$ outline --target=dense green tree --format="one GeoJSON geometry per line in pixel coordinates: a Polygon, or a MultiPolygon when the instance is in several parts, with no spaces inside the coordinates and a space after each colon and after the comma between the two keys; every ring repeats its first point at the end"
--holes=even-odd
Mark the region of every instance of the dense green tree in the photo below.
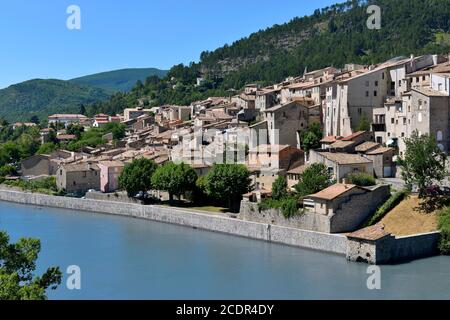
{"type": "Polygon", "coordinates": [[[419,135],[418,131],[414,131],[410,138],[405,139],[406,150],[404,156],[399,158],[398,164],[402,167],[402,176],[406,183],[411,186],[416,185],[419,190],[419,195],[422,199],[426,194],[426,189],[432,185],[441,182],[448,174],[446,167],[447,156],[440,150],[434,137],[427,134],[423,135],[419,135]]]}
{"type": "Polygon", "coordinates": [[[43,144],[38,148],[37,154],[50,154],[58,149],[58,145],[52,142],[48,142],[43,144]]]}
{"type": "Polygon", "coordinates": [[[355,128],[355,131],[370,131],[370,129],[371,123],[366,114],[367,113],[363,113],[358,124],[355,128]]]}
{"type": "Polygon", "coordinates": [[[276,200],[279,200],[283,198],[287,195],[287,188],[288,186],[286,178],[283,176],[279,176],[274,182],[272,185],[272,198],[276,200]]]}
{"type": "Polygon", "coordinates": [[[69,124],[66,129],[67,134],[75,135],[77,139],[80,139],[82,134],[85,130],[83,126],[76,124],[69,124]]]}
{"type": "Polygon", "coordinates": [[[306,130],[300,132],[300,139],[301,147],[305,152],[309,153],[310,150],[317,149],[321,147],[321,145],[320,141],[321,141],[323,137],[322,128],[321,124],[317,122],[313,122],[308,126],[306,130]]]}
{"type": "Polygon", "coordinates": [[[205,187],[207,194],[211,197],[228,204],[229,208],[232,210],[237,210],[236,206],[241,199],[243,194],[247,193],[249,191],[250,183],[250,173],[244,165],[232,164],[214,164],[205,179],[205,187]]]}
{"type": "Polygon", "coordinates": [[[39,117],[35,115],[34,115],[30,117],[30,122],[35,124],[39,124],[40,122],[39,117]]]}
{"type": "Polygon", "coordinates": [[[173,196],[177,196],[180,201],[182,195],[195,190],[197,178],[197,175],[192,167],[184,163],[176,164],[172,162],[168,162],[157,169],[152,178],[152,182],[155,189],[168,192],[170,199],[170,203],[174,202],[173,201],[173,196]]]}
{"type": "Polygon", "coordinates": [[[83,115],[87,115],[87,111],[85,105],[83,104],[80,105],[79,114],[83,115]]]}
{"type": "Polygon", "coordinates": [[[128,196],[133,197],[140,192],[145,192],[152,189],[152,177],[156,170],[157,166],[155,162],[151,160],[144,158],[140,158],[133,160],[132,164],[127,164],[122,172],[119,177],[119,186],[127,191],[128,196]]]}
{"type": "Polygon", "coordinates": [[[298,184],[294,186],[300,197],[301,197],[316,193],[330,186],[331,182],[331,177],[325,165],[321,163],[313,163],[300,175],[300,179],[298,184]]]}
{"type": "Polygon", "coordinates": [[[61,282],[62,274],[58,267],[49,268],[42,276],[35,276],[34,273],[36,269],[36,261],[41,248],[40,240],[22,238],[16,243],[11,243],[8,235],[4,232],[0,232],[0,300],[44,300],[47,298],[46,293],[46,289],[55,289],[61,282]]]}

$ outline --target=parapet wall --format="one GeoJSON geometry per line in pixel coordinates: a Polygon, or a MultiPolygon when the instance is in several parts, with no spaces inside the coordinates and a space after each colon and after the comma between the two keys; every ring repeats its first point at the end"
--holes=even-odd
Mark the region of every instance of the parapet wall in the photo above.
{"type": "Polygon", "coordinates": [[[0,201],[6,201],[24,204],[52,207],[125,216],[179,225],[240,236],[249,238],[328,252],[345,255],[347,238],[343,235],[336,235],[304,230],[289,227],[248,221],[193,211],[157,206],[145,206],[137,204],[98,200],[61,197],[4,189],[0,189],[0,201]]]}

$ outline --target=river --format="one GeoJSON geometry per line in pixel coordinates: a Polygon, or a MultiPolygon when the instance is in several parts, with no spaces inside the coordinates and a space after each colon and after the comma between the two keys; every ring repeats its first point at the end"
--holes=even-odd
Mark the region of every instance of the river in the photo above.
{"type": "Polygon", "coordinates": [[[22,205],[0,202],[0,229],[8,232],[14,242],[21,237],[33,237],[41,239],[42,249],[38,262],[39,272],[50,266],[60,266],[64,272],[71,265],[79,265],[81,272],[81,290],[69,290],[66,285],[67,273],[61,286],[48,294],[50,299],[450,299],[450,257],[434,257],[401,264],[381,267],[381,289],[369,290],[367,286],[367,265],[348,262],[341,256],[194,229],[185,227],[129,218],[66,210],[22,205]]]}

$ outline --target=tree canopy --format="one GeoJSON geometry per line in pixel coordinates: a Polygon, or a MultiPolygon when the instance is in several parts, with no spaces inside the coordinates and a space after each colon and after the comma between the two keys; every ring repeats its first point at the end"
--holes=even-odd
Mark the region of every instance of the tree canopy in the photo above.
{"type": "Polygon", "coordinates": [[[16,243],[10,243],[10,237],[4,232],[0,232],[0,300],[44,300],[47,298],[46,293],[47,288],[54,289],[61,283],[62,274],[58,267],[49,268],[45,273],[40,276],[33,275],[36,269],[36,261],[41,248],[40,240],[28,238],[22,238],[16,243]]]}
{"type": "Polygon", "coordinates": [[[207,194],[211,197],[228,204],[230,209],[234,209],[235,203],[241,199],[242,195],[248,192],[251,181],[250,180],[250,173],[244,165],[236,164],[214,164],[205,179],[205,187],[207,194]]]}
{"type": "Polygon", "coordinates": [[[198,178],[196,173],[192,167],[184,163],[176,164],[172,162],[168,162],[157,169],[152,178],[152,182],[155,188],[156,189],[168,192],[170,197],[170,202],[172,202],[174,194],[179,200],[182,195],[190,191],[194,191],[196,184],[197,178],[198,178]]]}
{"type": "Polygon", "coordinates": [[[140,158],[133,160],[132,164],[127,164],[122,172],[119,177],[119,186],[127,191],[128,196],[133,197],[140,192],[146,192],[152,188],[152,177],[157,168],[157,164],[153,161],[145,158],[140,158]]]}
{"type": "Polygon", "coordinates": [[[426,189],[434,184],[442,181],[447,176],[446,161],[446,156],[444,152],[440,150],[434,137],[427,134],[423,135],[419,135],[418,131],[414,131],[410,138],[405,139],[406,150],[404,156],[399,159],[398,163],[401,167],[402,171],[402,176],[406,183],[411,186],[416,185],[419,190],[419,196],[424,197],[426,193],[426,189]]]}
{"type": "Polygon", "coordinates": [[[331,185],[331,177],[325,165],[321,163],[313,163],[300,175],[300,179],[298,184],[294,186],[300,197],[301,197],[316,193],[326,188],[331,185]]]}

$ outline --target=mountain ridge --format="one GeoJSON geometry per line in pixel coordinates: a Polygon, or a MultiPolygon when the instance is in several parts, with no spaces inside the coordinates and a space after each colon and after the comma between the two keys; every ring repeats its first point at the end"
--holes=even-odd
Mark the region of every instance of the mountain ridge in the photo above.
{"type": "Polygon", "coordinates": [[[0,117],[10,122],[23,121],[29,121],[32,116],[37,116],[41,121],[46,119],[47,116],[53,113],[62,113],[67,112],[74,113],[78,113],[82,104],[87,105],[97,102],[106,100],[111,96],[118,92],[128,92],[138,81],[143,81],[150,76],[161,76],[165,75],[166,71],[155,68],[126,68],[98,73],[97,73],[68,80],[35,78],[11,85],[3,89],[0,89],[0,117]]]}

